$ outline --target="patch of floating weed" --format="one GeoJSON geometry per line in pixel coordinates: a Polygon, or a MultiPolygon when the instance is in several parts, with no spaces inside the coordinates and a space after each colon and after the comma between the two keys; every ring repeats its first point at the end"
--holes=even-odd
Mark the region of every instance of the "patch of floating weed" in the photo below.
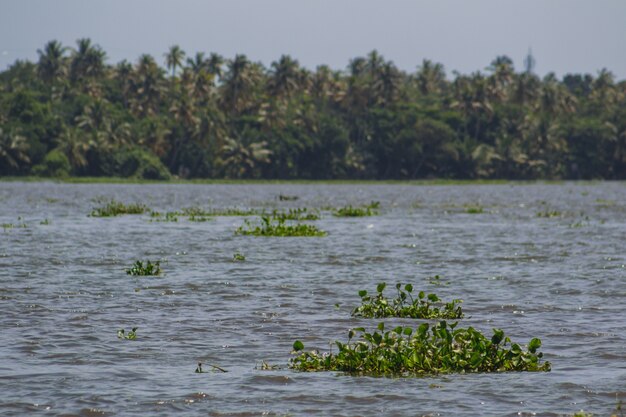
{"type": "Polygon", "coordinates": [[[484,213],[483,207],[479,206],[471,206],[466,208],[465,212],[469,214],[479,214],[484,213]]]}
{"type": "Polygon", "coordinates": [[[387,284],[383,282],[378,284],[376,289],[377,294],[373,296],[369,296],[366,290],[360,290],[358,293],[361,298],[362,304],[352,311],[352,315],[370,318],[397,317],[428,319],[456,319],[464,317],[460,304],[462,300],[456,299],[444,304],[436,294],[427,294],[421,290],[414,299],[413,294],[413,286],[410,284],[406,284],[403,289],[400,283],[396,284],[397,296],[395,299],[388,299],[382,294],[387,284]]]}
{"type": "Polygon", "coordinates": [[[349,330],[347,343],[334,342],[338,349],[337,353],[330,352],[324,353],[317,351],[304,352],[304,345],[300,340],[293,343],[293,353],[298,355],[290,359],[290,368],[301,371],[337,371],[360,375],[419,375],[476,372],[539,371],[550,371],[550,362],[539,363],[544,354],[536,351],[542,346],[539,338],[533,338],[525,351],[519,344],[511,342],[501,329],[493,329],[493,336],[488,338],[473,328],[456,328],[457,324],[443,321],[431,327],[427,323],[423,323],[415,330],[410,327],[397,327],[390,331],[384,331],[384,323],[380,323],[377,330],[372,333],[367,332],[363,327],[349,330]],[[358,341],[353,340],[358,334],[358,341]]]}
{"type": "Polygon", "coordinates": [[[241,262],[246,260],[246,258],[243,254],[239,253],[235,253],[233,256],[233,261],[237,262],[241,262]]]}
{"type": "Polygon", "coordinates": [[[211,221],[212,219],[211,217],[199,215],[192,215],[190,216],[189,216],[188,220],[194,222],[204,222],[211,221]]]}
{"type": "Polygon", "coordinates": [[[436,275],[432,277],[429,277],[429,283],[433,285],[437,285],[439,286],[443,285],[447,285],[450,283],[441,280],[441,277],[438,275],[436,275]]]}
{"type": "Polygon", "coordinates": [[[178,212],[166,212],[164,216],[161,212],[153,211],[150,213],[151,221],[156,222],[177,222],[178,220],[178,212]]]}
{"type": "MultiPolygon", "coordinates": [[[[206,364],[212,368],[212,371],[218,371],[224,373],[228,372],[228,371],[218,366],[210,364],[206,364]]],[[[207,371],[204,371],[202,368],[202,364],[203,363],[199,362],[195,371],[195,373],[207,373],[207,371]]]]}
{"type": "Polygon", "coordinates": [[[278,197],[279,201],[294,201],[299,199],[299,197],[295,195],[287,195],[279,194],[278,197]]]}
{"type": "Polygon", "coordinates": [[[262,360],[260,364],[257,365],[256,364],[254,369],[257,370],[277,370],[282,368],[278,365],[272,365],[267,362],[264,360],[262,360]]]}
{"type": "Polygon", "coordinates": [[[90,217],[109,217],[122,215],[127,214],[142,214],[149,209],[143,204],[139,203],[129,204],[127,205],[121,202],[112,200],[105,205],[101,207],[96,208],[91,212],[90,217]]]}
{"type": "Polygon", "coordinates": [[[378,211],[380,204],[379,202],[371,202],[370,204],[362,207],[354,207],[350,205],[342,207],[334,211],[333,214],[338,217],[361,217],[379,215],[378,211]]]}
{"type": "Polygon", "coordinates": [[[562,217],[562,213],[559,211],[554,210],[550,211],[551,210],[545,210],[547,211],[538,212],[536,213],[536,217],[543,218],[551,218],[562,217]]]}
{"type": "Polygon", "coordinates": [[[214,209],[207,212],[207,215],[214,216],[251,216],[263,214],[263,213],[257,210],[251,209],[227,208],[223,209],[214,209]]]}
{"type": "Polygon", "coordinates": [[[50,223],[49,219],[45,218],[47,219],[45,219],[41,221],[40,220],[40,225],[50,225],[50,223]]]}
{"type": "Polygon", "coordinates": [[[282,211],[274,210],[271,215],[273,219],[281,221],[289,220],[304,221],[311,221],[320,219],[320,215],[317,213],[308,211],[307,208],[298,208],[294,209],[290,209],[286,212],[282,211]]]}
{"type": "Polygon", "coordinates": [[[117,334],[118,338],[123,339],[132,340],[136,340],[136,332],[138,328],[133,326],[132,330],[127,333],[126,334],[124,329],[122,329],[118,330],[117,334]]]}
{"type": "Polygon", "coordinates": [[[286,224],[286,222],[281,220],[273,221],[269,216],[262,216],[261,218],[262,224],[255,226],[246,220],[245,225],[238,228],[236,234],[259,236],[292,237],[317,237],[326,236],[327,233],[312,225],[306,224],[286,224]]]}
{"type": "Polygon", "coordinates": [[[160,275],[162,271],[160,265],[160,260],[153,263],[149,260],[145,264],[141,261],[137,260],[131,268],[126,270],[126,274],[134,276],[153,276],[160,275]]]}

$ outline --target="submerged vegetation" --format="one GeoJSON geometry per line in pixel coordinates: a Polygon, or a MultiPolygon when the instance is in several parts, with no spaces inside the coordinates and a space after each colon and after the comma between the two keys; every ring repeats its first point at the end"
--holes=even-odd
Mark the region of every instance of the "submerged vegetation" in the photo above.
{"type": "Polygon", "coordinates": [[[396,284],[397,297],[393,299],[388,299],[382,294],[386,287],[386,283],[379,283],[376,290],[377,294],[373,296],[369,296],[366,290],[360,290],[358,294],[361,298],[362,304],[352,311],[352,315],[370,318],[399,317],[427,319],[456,319],[464,317],[460,304],[462,300],[456,299],[444,304],[435,293],[426,295],[422,290],[413,298],[413,286],[407,283],[403,288],[401,283],[396,284]]]}
{"type": "Polygon", "coordinates": [[[295,356],[290,361],[290,367],[300,371],[337,371],[355,374],[382,375],[414,375],[475,372],[538,371],[550,371],[550,362],[539,363],[543,355],[536,350],[542,345],[538,338],[531,339],[525,351],[518,343],[512,343],[502,330],[493,329],[493,335],[490,339],[471,327],[465,329],[456,327],[457,323],[448,324],[445,320],[440,323],[431,327],[428,323],[423,323],[415,330],[410,327],[397,327],[390,331],[385,331],[383,322],[379,324],[377,331],[370,333],[363,328],[356,328],[349,331],[347,343],[335,342],[338,352],[321,353],[317,351],[305,352],[303,342],[297,341],[293,345],[295,356]]]}
{"type": "MultiPolygon", "coordinates": [[[[152,55],[144,54],[133,62],[107,63],[105,50],[85,37],[70,49],[53,39],[41,47],[36,62],[18,60],[0,73],[0,176],[86,177],[118,177],[165,181],[171,178],[294,179],[408,179],[431,178],[475,179],[488,178],[527,179],[626,179],[626,85],[605,68],[596,74],[537,75],[533,70],[534,57],[529,56],[524,67],[516,67],[508,56],[496,56],[484,72],[447,75],[443,65],[424,59],[413,72],[404,71],[375,51],[348,61],[345,68],[332,69],[322,64],[314,70],[302,67],[294,57],[283,55],[267,67],[240,54],[228,59],[217,54],[188,56],[175,44],[166,54],[163,67],[152,55]]],[[[297,196],[279,195],[279,200],[290,201],[297,196]]]]}
{"type": "Polygon", "coordinates": [[[127,204],[113,200],[112,200],[104,206],[93,209],[90,215],[92,217],[109,217],[122,215],[129,214],[142,214],[148,210],[147,206],[141,203],[127,204]]]}
{"type": "Polygon", "coordinates": [[[144,264],[142,261],[137,260],[131,268],[126,270],[126,274],[134,276],[154,276],[161,274],[160,260],[153,263],[149,260],[144,264]]]}
{"type": "Polygon", "coordinates": [[[320,237],[328,235],[325,231],[318,229],[315,225],[297,223],[293,224],[288,224],[283,220],[274,220],[267,216],[262,216],[260,225],[253,225],[248,221],[246,221],[244,226],[239,227],[236,231],[237,234],[258,236],[277,237],[320,237]]]}

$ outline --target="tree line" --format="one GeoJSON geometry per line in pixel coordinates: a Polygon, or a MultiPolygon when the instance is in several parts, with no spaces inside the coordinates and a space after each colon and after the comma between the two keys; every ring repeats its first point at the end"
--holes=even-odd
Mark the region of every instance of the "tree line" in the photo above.
{"type": "Polygon", "coordinates": [[[79,176],[116,176],[152,179],[185,178],[342,179],[492,178],[519,179],[626,179],[626,81],[618,82],[606,68],[595,74],[569,74],[559,79],[552,73],[541,78],[533,72],[534,60],[530,53],[520,71],[507,56],[498,56],[481,72],[447,75],[442,64],[424,60],[412,74],[401,70],[374,50],[365,56],[352,59],[343,71],[322,65],[311,71],[286,54],[267,67],[240,54],[229,60],[215,53],[189,56],[178,46],[172,46],[163,56],[164,67],[152,56],[144,54],[134,63],[107,64],[105,51],[89,39],[79,39],[74,49],[52,40],[38,51],[38,62],[19,60],[0,73],[0,175],[79,176]]]}

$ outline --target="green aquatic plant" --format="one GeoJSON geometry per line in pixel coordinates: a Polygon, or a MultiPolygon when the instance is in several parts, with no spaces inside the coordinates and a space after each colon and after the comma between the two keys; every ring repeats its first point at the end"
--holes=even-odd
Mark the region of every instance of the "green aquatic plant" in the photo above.
{"type": "Polygon", "coordinates": [[[50,225],[50,223],[49,219],[45,218],[44,220],[40,221],[40,225],[50,225]]]}
{"type": "Polygon", "coordinates": [[[382,375],[417,375],[476,372],[539,371],[550,371],[550,362],[539,363],[544,354],[536,351],[541,347],[541,340],[535,337],[529,342],[526,351],[518,343],[512,343],[502,330],[493,328],[493,336],[489,338],[473,328],[456,328],[457,323],[441,322],[431,327],[427,322],[414,329],[400,326],[385,332],[384,323],[379,323],[376,331],[369,333],[363,327],[349,330],[347,343],[335,342],[338,352],[329,352],[321,353],[316,350],[305,352],[302,341],[296,341],[293,345],[293,352],[296,356],[290,359],[290,368],[301,371],[338,371],[353,374],[382,375]]]}
{"type": "Polygon", "coordinates": [[[332,215],[339,217],[362,217],[369,216],[378,215],[379,202],[371,202],[370,204],[362,207],[354,207],[350,205],[342,207],[334,211],[332,215]]]}
{"type": "Polygon", "coordinates": [[[177,222],[179,213],[177,212],[166,212],[164,216],[162,213],[155,211],[150,212],[151,221],[158,222],[177,222]]]}
{"type": "Polygon", "coordinates": [[[291,220],[302,221],[306,221],[319,220],[321,216],[317,213],[308,211],[307,208],[297,208],[293,209],[289,209],[287,212],[283,211],[274,210],[271,215],[273,219],[281,221],[291,220]]]}
{"type": "Polygon", "coordinates": [[[466,208],[466,213],[471,214],[480,214],[484,212],[483,208],[479,206],[471,206],[466,208]]]}
{"type": "Polygon", "coordinates": [[[352,315],[369,318],[398,317],[428,319],[455,319],[462,318],[464,315],[459,304],[463,301],[459,299],[455,299],[447,303],[443,303],[441,299],[435,294],[427,294],[421,291],[413,298],[413,286],[407,283],[403,288],[401,283],[396,284],[397,297],[393,299],[387,299],[383,294],[387,284],[383,282],[378,284],[376,289],[377,294],[373,296],[369,296],[366,290],[360,290],[358,293],[361,298],[362,304],[352,311],[352,315]]]}
{"type": "Polygon", "coordinates": [[[306,224],[288,224],[283,220],[273,221],[269,216],[261,216],[261,225],[254,226],[250,222],[246,221],[244,226],[239,227],[236,232],[237,234],[258,236],[289,237],[317,237],[326,236],[327,233],[312,225],[306,224]]]}
{"type": "Polygon", "coordinates": [[[241,262],[246,260],[246,258],[243,254],[239,253],[235,253],[233,256],[233,261],[237,262],[241,262]]]}
{"type": "Polygon", "coordinates": [[[148,210],[148,209],[144,204],[140,203],[129,204],[127,205],[121,202],[112,200],[103,206],[93,209],[90,215],[92,217],[109,217],[122,215],[127,214],[142,214],[148,210]]]}
{"type": "Polygon", "coordinates": [[[558,211],[554,210],[550,211],[551,210],[545,210],[547,211],[537,212],[536,215],[537,217],[544,218],[550,218],[561,217],[562,215],[562,213],[558,211]]]}
{"type": "Polygon", "coordinates": [[[159,275],[162,271],[160,267],[160,260],[153,263],[149,260],[145,262],[147,263],[144,266],[143,262],[138,260],[133,265],[131,268],[126,270],[126,274],[134,276],[154,276],[159,275]]]}
{"type": "Polygon", "coordinates": [[[299,197],[295,195],[287,195],[279,194],[278,199],[281,201],[294,201],[299,199],[299,197]]]}
{"type": "Polygon", "coordinates": [[[127,333],[126,334],[124,329],[122,329],[118,330],[117,334],[118,338],[123,339],[132,340],[136,340],[136,332],[138,328],[133,326],[132,330],[127,333]]]}
{"type": "Polygon", "coordinates": [[[199,215],[192,215],[190,216],[189,216],[188,220],[194,222],[204,222],[211,221],[212,219],[211,217],[199,215]]]}

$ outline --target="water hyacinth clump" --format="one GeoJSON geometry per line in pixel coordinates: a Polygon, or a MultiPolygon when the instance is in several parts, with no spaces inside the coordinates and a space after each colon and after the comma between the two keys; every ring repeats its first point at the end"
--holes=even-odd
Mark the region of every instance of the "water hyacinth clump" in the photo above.
{"type": "Polygon", "coordinates": [[[131,340],[136,340],[136,332],[138,328],[133,326],[132,330],[127,333],[126,334],[124,329],[122,329],[118,330],[117,334],[118,338],[122,339],[131,340]]]}
{"type": "Polygon", "coordinates": [[[282,211],[274,210],[271,215],[273,219],[281,221],[289,220],[302,221],[311,221],[320,219],[320,215],[317,213],[308,211],[307,208],[297,208],[293,209],[289,209],[288,211],[282,211]]]}
{"type": "Polygon", "coordinates": [[[353,374],[380,375],[420,375],[454,373],[523,371],[550,371],[550,362],[539,363],[543,354],[536,351],[541,345],[540,339],[534,338],[529,342],[526,351],[518,343],[512,343],[502,330],[493,328],[493,335],[490,339],[471,327],[465,329],[456,327],[457,323],[448,324],[445,320],[431,327],[427,323],[423,323],[416,329],[401,326],[389,331],[384,331],[384,323],[380,323],[377,330],[372,333],[367,332],[363,327],[349,330],[348,343],[334,342],[339,351],[322,353],[315,351],[305,352],[302,341],[296,341],[293,346],[296,356],[290,359],[290,368],[301,371],[338,371],[353,374]]]}
{"type": "Polygon", "coordinates": [[[126,270],[126,274],[134,276],[153,276],[160,275],[162,271],[160,267],[160,260],[153,263],[149,260],[145,262],[147,263],[144,266],[143,262],[138,260],[133,265],[131,268],[126,270]]]}
{"type": "Polygon", "coordinates": [[[90,215],[92,217],[109,217],[122,215],[127,214],[142,214],[149,209],[143,204],[139,203],[129,204],[127,205],[121,202],[112,200],[104,206],[93,209],[90,215]]]}
{"type": "Polygon", "coordinates": [[[283,220],[274,220],[266,216],[261,216],[261,225],[254,226],[250,222],[246,221],[244,226],[239,227],[236,232],[237,234],[257,236],[276,237],[319,237],[326,236],[327,233],[312,225],[306,224],[288,224],[283,220]]]}
{"type": "Polygon", "coordinates": [[[363,207],[354,207],[350,205],[335,210],[333,214],[338,217],[361,217],[378,215],[379,202],[371,202],[370,204],[363,207]]]}
{"type": "Polygon", "coordinates": [[[370,318],[395,317],[429,319],[455,319],[462,318],[464,315],[459,304],[463,301],[459,299],[455,299],[447,303],[443,303],[436,294],[426,294],[421,290],[414,299],[413,294],[413,286],[407,283],[403,288],[401,283],[396,284],[397,297],[393,299],[388,299],[382,294],[386,287],[386,283],[379,283],[377,286],[377,294],[373,296],[369,296],[366,290],[362,290],[358,293],[361,298],[362,304],[352,311],[352,315],[370,318]]]}

